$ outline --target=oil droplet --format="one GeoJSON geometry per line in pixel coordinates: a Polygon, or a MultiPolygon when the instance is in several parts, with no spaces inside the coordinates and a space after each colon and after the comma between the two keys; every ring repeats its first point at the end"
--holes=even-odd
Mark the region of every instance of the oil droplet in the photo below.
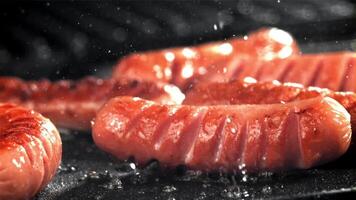
{"type": "Polygon", "coordinates": [[[231,198],[235,199],[243,197],[242,196],[242,194],[240,188],[236,186],[232,186],[234,187],[229,187],[225,189],[221,192],[221,196],[225,198],[231,198]]]}
{"type": "Polygon", "coordinates": [[[99,179],[100,178],[99,174],[95,171],[91,171],[88,173],[88,177],[92,179],[99,179]]]}
{"type": "Polygon", "coordinates": [[[262,193],[265,194],[271,194],[272,192],[272,188],[269,186],[264,186],[262,189],[262,193]]]}
{"type": "Polygon", "coordinates": [[[176,191],[177,189],[173,186],[171,186],[167,185],[169,186],[164,186],[162,190],[162,191],[166,193],[170,193],[176,191]]]}

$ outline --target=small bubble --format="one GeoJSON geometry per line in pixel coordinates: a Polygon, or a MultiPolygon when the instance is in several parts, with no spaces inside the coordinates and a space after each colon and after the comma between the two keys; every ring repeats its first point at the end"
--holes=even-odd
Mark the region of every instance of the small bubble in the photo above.
{"type": "Polygon", "coordinates": [[[216,24],[213,25],[214,30],[217,30],[218,28],[216,24]]]}
{"type": "Polygon", "coordinates": [[[272,190],[273,189],[269,186],[264,186],[262,189],[262,193],[265,194],[271,194],[272,190]]]}
{"type": "Polygon", "coordinates": [[[206,198],[207,196],[205,192],[201,192],[197,198],[194,199],[198,200],[202,200],[206,198]]]}
{"type": "Polygon", "coordinates": [[[244,175],[241,180],[243,182],[247,182],[248,180],[248,176],[246,175],[244,175]]]}
{"type": "Polygon", "coordinates": [[[242,194],[239,187],[233,186],[235,187],[229,187],[226,189],[225,189],[221,192],[221,196],[225,198],[232,198],[236,199],[237,198],[241,198],[242,194]]]}
{"type": "Polygon", "coordinates": [[[99,179],[100,178],[99,174],[95,171],[90,171],[88,175],[88,177],[92,178],[93,179],[99,179]]]}
{"type": "Polygon", "coordinates": [[[249,197],[251,195],[247,192],[249,191],[243,191],[242,194],[243,197],[249,197]]]}
{"type": "Polygon", "coordinates": [[[173,192],[177,190],[174,186],[164,186],[162,190],[164,192],[169,193],[173,192]]]}
{"type": "Polygon", "coordinates": [[[246,34],[243,38],[244,40],[248,40],[248,36],[246,34]]]}
{"type": "Polygon", "coordinates": [[[136,167],[135,163],[131,163],[128,165],[132,168],[131,169],[135,170],[136,168],[136,167]]]}
{"type": "Polygon", "coordinates": [[[243,163],[238,166],[239,170],[241,170],[245,168],[247,166],[243,163]]]}

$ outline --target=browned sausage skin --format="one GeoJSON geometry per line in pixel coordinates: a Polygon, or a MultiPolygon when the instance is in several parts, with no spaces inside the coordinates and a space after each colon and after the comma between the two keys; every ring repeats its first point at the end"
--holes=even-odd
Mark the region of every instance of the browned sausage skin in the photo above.
{"type": "Polygon", "coordinates": [[[285,104],[201,106],[177,105],[163,105],[138,98],[126,97],[117,97],[109,101],[98,113],[93,125],[93,137],[96,144],[102,149],[114,155],[120,159],[126,159],[133,155],[137,162],[142,164],[152,159],[156,159],[166,166],[175,166],[183,164],[190,168],[209,171],[216,170],[231,171],[238,170],[242,166],[249,171],[271,171],[309,168],[336,159],[346,151],[349,145],[351,135],[350,116],[344,108],[336,101],[328,97],[324,98],[319,97],[285,104]]]}
{"type": "Polygon", "coordinates": [[[281,83],[277,81],[269,82],[258,82],[252,78],[248,77],[243,80],[237,80],[224,83],[205,83],[197,84],[196,86],[186,93],[186,97],[183,104],[192,105],[223,105],[246,104],[272,104],[283,103],[323,96],[328,96],[338,101],[351,115],[352,123],[356,128],[356,94],[352,92],[335,92],[327,89],[323,89],[316,87],[303,87],[302,85],[294,83],[281,83]]]}
{"type": "Polygon", "coordinates": [[[0,200],[16,200],[29,199],[42,189],[53,177],[61,161],[62,149],[61,140],[58,132],[54,126],[50,121],[39,114],[21,107],[16,106],[12,104],[0,104],[0,193],[0,200]]]}
{"type": "Polygon", "coordinates": [[[63,81],[51,82],[47,80],[33,81],[26,81],[13,77],[0,77],[0,102],[10,102],[22,105],[28,108],[33,109],[38,112],[49,118],[57,125],[61,127],[76,129],[86,130],[90,129],[90,122],[94,117],[98,109],[109,99],[116,96],[128,95],[133,96],[137,96],[157,101],[161,103],[179,103],[183,100],[184,96],[176,86],[157,83],[137,81],[135,80],[112,80],[114,79],[107,80],[91,77],[84,78],[77,81],[63,81]]]}
{"type": "Polygon", "coordinates": [[[215,42],[189,47],[175,48],[138,53],[132,54],[120,60],[114,70],[114,78],[120,79],[121,77],[155,81],[175,84],[184,91],[193,83],[201,79],[207,79],[218,74],[222,75],[229,71],[229,67],[236,67],[228,63],[235,59],[239,62],[247,58],[254,60],[262,60],[283,59],[295,54],[299,54],[299,50],[293,38],[287,33],[281,30],[274,28],[264,29],[254,32],[243,38],[237,38],[226,40],[222,42],[215,42]]]}
{"type": "Polygon", "coordinates": [[[227,64],[227,69],[224,74],[215,73],[210,77],[201,80],[198,82],[227,82],[233,80],[240,80],[250,76],[260,82],[265,82],[277,80],[281,82],[289,82],[302,84],[306,87],[311,86],[330,89],[336,91],[349,91],[356,92],[356,65],[356,52],[328,52],[330,53],[316,54],[293,55],[285,59],[274,59],[269,61],[257,60],[249,58],[239,59],[241,58],[236,58],[227,64]]]}

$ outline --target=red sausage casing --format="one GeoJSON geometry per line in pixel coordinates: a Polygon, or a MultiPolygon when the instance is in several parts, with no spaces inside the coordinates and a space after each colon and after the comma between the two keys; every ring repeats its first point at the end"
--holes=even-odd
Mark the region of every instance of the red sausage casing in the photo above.
{"type": "Polygon", "coordinates": [[[123,78],[130,78],[176,84],[180,89],[185,90],[193,83],[201,79],[211,79],[211,77],[218,75],[224,75],[227,71],[231,71],[228,67],[235,67],[234,64],[229,64],[235,58],[238,64],[247,58],[256,62],[259,60],[283,59],[295,54],[299,54],[299,50],[296,43],[288,33],[275,28],[269,29],[262,29],[252,33],[242,38],[229,39],[221,42],[215,42],[188,47],[174,48],[132,54],[120,60],[114,70],[113,76],[118,79],[123,78]]]}
{"type": "Polygon", "coordinates": [[[54,176],[61,160],[62,150],[62,146],[60,136],[57,130],[51,122],[38,113],[10,104],[0,104],[0,200],[18,200],[29,199],[41,190],[54,176]]]}
{"type": "Polygon", "coordinates": [[[93,138],[98,147],[114,155],[120,159],[126,159],[133,155],[137,162],[142,164],[152,159],[156,159],[166,166],[175,166],[183,164],[190,168],[208,171],[215,170],[233,171],[243,167],[250,171],[301,169],[308,168],[336,159],[346,151],[349,145],[351,135],[350,116],[341,104],[330,98],[316,98],[284,104],[248,105],[197,106],[181,105],[163,105],[138,98],[126,97],[120,97],[109,100],[98,113],[95,119],[93,127],[93,138]]]}

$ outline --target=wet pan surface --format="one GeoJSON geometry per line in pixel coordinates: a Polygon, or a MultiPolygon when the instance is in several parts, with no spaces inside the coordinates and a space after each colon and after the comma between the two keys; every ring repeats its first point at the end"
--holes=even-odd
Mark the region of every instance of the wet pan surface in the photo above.
{"type": "Polygon", "coordinates": [[[89,133],[62,132],[63,148],[63,161],[56,177],[35,199],[39,200],[62,199],[144,199],[243,199],[283,199],[336,198],[352,198],[356,193],[356,163],[349,153],[338,160],[325,166],[314,169],[280,173],[265,173],[250,175],[239,173],[235,175],[231,174],[207,174],[186,170],[182,167],[168,171],[160,169],[158,162],[153,161],[143,168],[137,167],[131,162],[119,161],[96,148],[89,133]]]}

